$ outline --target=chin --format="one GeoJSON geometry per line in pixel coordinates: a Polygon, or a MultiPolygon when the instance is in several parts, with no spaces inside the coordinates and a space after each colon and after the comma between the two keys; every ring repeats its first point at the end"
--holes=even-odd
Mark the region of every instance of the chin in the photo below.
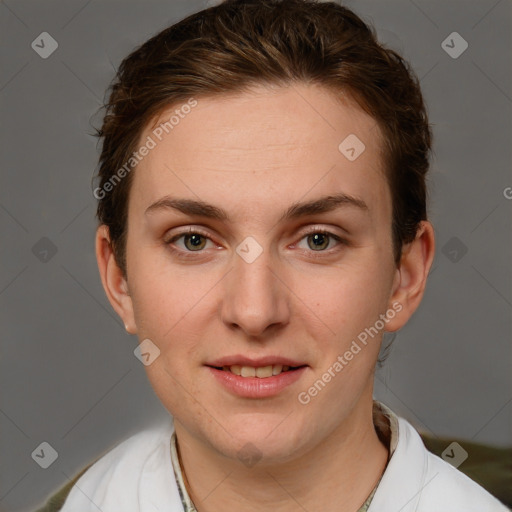
{"type": "Polygon", "coordinates": [[[217,451],[230,458],[241,462],[248,467],[254,467],[257,463],[259,467],[276,465],[288,462],[299,456],[304,443],[304,435],[298,428],[297,422],[293,426],[297,429],[292,432],[287,424],[287,428],[279,428],[280,423],[282,424],[283,418],[271,415],[271,417],[264,419],[260,413],[253,418],[249,415],[239,421],[230,421],[229,436],[222,435],[222,439],[218,439],[219,442],[211,441],[217,451]]]}

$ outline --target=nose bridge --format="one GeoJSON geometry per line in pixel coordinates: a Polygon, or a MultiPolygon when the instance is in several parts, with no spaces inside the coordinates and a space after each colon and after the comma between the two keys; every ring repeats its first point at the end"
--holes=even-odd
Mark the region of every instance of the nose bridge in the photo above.
{"type": "Polygon", "coordinates": [[[287,322],[288,309],[287,307],[286,290],[275,277],[277,270],[274,257],[268,249],[264,249],[254,238],[248,237],[237,247],[236,252],[233,256],[233,269],[225,283],[225,291],[222,308],[222,314],[224,322],[232,326],[236,325],[248,334],[255,336],[261,335],[268,326],[287,322]]]}

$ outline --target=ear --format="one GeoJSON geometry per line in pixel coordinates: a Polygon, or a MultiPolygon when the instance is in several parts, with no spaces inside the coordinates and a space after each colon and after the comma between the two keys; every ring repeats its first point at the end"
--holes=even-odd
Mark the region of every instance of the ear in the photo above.
{"type": "Polygon", "coordinates": [[[403,247],[400,264],[396,271],[389,306],[399,313],[386,324],[385,330],[392,332],[398,330],[407,323],[419,305],[423,297],[427,279],[434,258],[435,248],[435,240],[433,227],[429,221],[421,221],[415,240],[403,247]]]}
{"type": "Polygon", "coordinates": [[[127,281],[117,263],[115,259],[110,240],[108,227],[105,225],[100,225],[96,232],[96,256],[102,284],[108,299],[113,308],[122,320],[128,333],[133,334],[137,332],[134,318],[133,305],[129,293],[127,281]]]}

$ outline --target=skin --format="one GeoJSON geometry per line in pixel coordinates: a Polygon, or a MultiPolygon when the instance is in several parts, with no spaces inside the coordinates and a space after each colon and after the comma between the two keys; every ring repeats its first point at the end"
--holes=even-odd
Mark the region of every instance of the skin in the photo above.
{"type": "MultiPolygon", "coordinates": [[[[148,337],[160,350],[160,355],[145,371],[159,399],[174,417],[180,456],[188,491],[199,512],[249,510],[294,511],[298,509],[354,512],[361,506],[385,469],[389,449],[378,440],[372,421],[373,378],[383,330],[371,340],[306,406],[297,399],[349,348],[353,340],[397,303],[403,309],[385,324],[385,331],[397,331],[407,322],[420,303],[434,255],[434,233],[430,222],[422,221],[415,241],[404,247],[399,267],[394,266],[391,235],[391,197],[383,171],[381,132],[375,121],[344,95],[340,101],[320,86],[298,84],[288,87],[257,87],[242,93],[198,99],[198,104],[136,167],[129,201],[126,280],[115,262],[105,225],[98,228],[96,240],[98,266],[107,296],[128,330],[142,341],[148,337]],[[289,357],[309,365],[299,380],[274,397],[262,399],[241,398],[230,393],[213,378],[205,363],[234,353],[254,357],[276,355],[289,357]],[[349,206],[297,219],[280,221],[281,214],[294,202],[307,201],[342,192],[365,201],[368,211],[349,206]],[[208,202],[227,210],[229,222],[187,215],[168,208],[144,214],[148,207],[166,195],[208,202]],[[355,161],[349,161],[337,148],[349,134],[355,134],[367,147],[355,161]],[[254,262],[248,263],[235,252],[238,245],[250,235],[264,250],[254,262]],[[165,242],[191,227],[207,234],[198,253],[183,236],[169,245],[165,242]],[[342,244],[329,237],[317,251],[307,230],[326,230],[347,241],[342,244]],[[250,442],[261,458],[252,468],[245,465],[237,454],[250,442]]],[[[154,127],[150,124],[140,138],[143,142],[154,127]]],[[[168,120],[173,107],[160,118],[168,120]]]]}

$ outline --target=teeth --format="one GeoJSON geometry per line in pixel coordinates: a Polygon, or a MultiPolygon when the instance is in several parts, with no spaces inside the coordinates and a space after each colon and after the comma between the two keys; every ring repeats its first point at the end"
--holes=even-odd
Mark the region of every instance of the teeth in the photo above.
{"type": "Polygon", "coordinates": [[[244,377],[255,377],[256,375],[256,369],[252,367],[242,366],[241,369],[241,376],[244,377]]]}
{"type": "Polygon", "coordinates": [[[273,365],[272,370],[272,375],[277,375],[282,372],[283,367],[282,365],[273,365]]]}
{"type": "Polygon", "coordinates": [[[239,376],[241,375],[241,366],[237,365],[234,365],[230,367],[224,367],[224,369],[229,370],[227,371],[231,370],[231,372],[239,376]]]}
{"type": "Polygon", "coordinates": [[[265,378],[278,375],[281,373],[290,369],[290,366],[286,365],[277,364],[275,365],[270,365],[263,367],[254,368],[254,367],[236,365],[228,366],[224,366],[222,369],[225,371],[231,371],[233,374],[244,377],[250,377],[265,378]]]}
{"type": "Polygon", "coordinates": [[[269,377],[273,375],[273,370],[272,365],[268,366],[262,367],[257,368],[255,373],[258,378],[262,378],[269,377]]]}

